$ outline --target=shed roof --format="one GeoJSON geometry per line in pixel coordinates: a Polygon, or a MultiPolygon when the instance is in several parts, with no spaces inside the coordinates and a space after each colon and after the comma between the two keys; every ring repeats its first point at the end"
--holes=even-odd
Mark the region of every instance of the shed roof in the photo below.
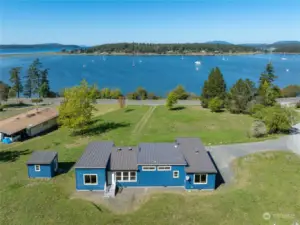
{"type": "Polygon", "coordinates": [[[51,164],[51,163],[56,156],[57,154],[57,152],[53,151],[34,151],[31,156],[29,160],[27,161],[27,165],[34,164],[51,164]]]}
{"type": "Polygon", "coordinates": [[[111,158],[111,164],[110,166],[111,170],[137,170],[137,154],[138,148],[136,147],[115,147],[112,149],[111,158]]]}
{"type": "Polygon", "coordinates": [[[11,135],[25,129],[29,127],[33,127],[40,124],[52,119],[58,117],[58,111],[53,108],[37,108],[39,109],[34,109],[24,113],[0,121],[0,132],[4,133],[8,135],[11,135]]]}
{"type": "Polygon", "coordinates": [[[185,159],[182,153],[179,149],[180,148],[176,148],[174,143],[142,143],[139,145],[138,160],[138,164],[141,165],[185,165],[187,164],[185,159]]]}
{"type": "Polygon", "coordinates": [[[188,166],[185,167],[185,171],[188,173],[217,173],[217,171],[215,167],[204,146],[199,138],[177,138],[176,141],[178,145],[179,143],[179,149],[183,152],[184,156],[188,163],[188,166]]]}
{"type": "Polygon", "coordinates": [[[91,142],[86,148],[83,154],[80,159],[79,159],[75,165],[75,168],[106,168],[114,143],[111,141],[103,141],[101,142],[91,142]]]}

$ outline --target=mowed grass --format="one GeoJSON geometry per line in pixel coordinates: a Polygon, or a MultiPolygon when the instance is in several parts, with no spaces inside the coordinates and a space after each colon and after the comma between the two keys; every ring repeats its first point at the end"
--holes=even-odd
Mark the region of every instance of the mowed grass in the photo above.
{"type": "MultiPolygon", "coordinates": [[[[241,115],[231,114],[227,112],[219,113],[212,113],[208,110],[202,109],[197,106],[192,106],[177,110],[168,110],[162,106],[158,106],[151,117],[148,121],[140,135],[139,139],[143,141],[173,141],[178,137],[200,137],[205,144],[221,144],[245,142],[258,141],[263,139],[251,138],[247,135],[254,120],[253,118],[247,115],[241,115]]],[[[270,136],[266,138],[271,138],[276,136],[270,136]]]]}
{"type": "Polygon", "coordinates": [[[174,225],[191,224],[267,224],[262,218],[263,212],[270,212],[278,215],[282,214],[284,218],[276,218],[280,221],[289,224],[292,220],[285,215],[296,214],[299,219],[300,205],[300,195],[299,191],[300,177],[299,156],[287,153],[268,153],[260,155],[256,155],[239,160],[234,164],[237,177],[236,183],[230,186],[221,188],[215,192],[174,194],[156,194],[136,211],[129,214],[122,215],[114,214],[101,205],[96,205],[87,201],[70,198],[75,190],[74,169],[68,170],[79,158],[88,142],[95,140],[112,140],[118,145],[133,145],[142,141],[174,141],[174,137],[187,136],[197,136],[202,138],[205,143],[213,143],[214,138],[218,137],[223,140],[233,141],[248,140],[245,133],[238,134],[246,130],[242,125],[241,121],[251,125],[252,118],[246,116],[232,115],[226,113],[218,114],[192,107],[181,110],[168,112],[164,107],[157,107],[139,132],[133,132],[150,107],[146,106],[133,106],[114,111],[111,106],[98,106],[98,115],[85,135],[74,136],[66,129],[60,129],[46,135],[13,145],[0,145],[0,224],[40,224],[78,224],[82,225],[89,224],[101,225],[170,224],[174,225]],[[33,150],[45,150],[48,149],[58,151],[59,156],[60,168],[65,169],[67,173],[61,174],[50,180],[37,180],[28,178],[25,164],[33,150]],[[221,129],[213,129],[212,123],[221,129]],[[232,132],[237,136],[228,135],[227,132],[232,132]],[[207,130],[202,127],[212,126],[207,130]],[[230,123],[241,122],[236,125],[230,123]],[[173,126],[167,126],[170,122],[173,126]],[[211,135],[205,135],[207,131],[211,135]]]}
{"type": "MultiPolygon", "coordinates": [[[[218,224],[228,225],[253,224],[290,224],[300,216],[300,178],[299,157],[291,153],[275,152],[270,152],[261,154],[253,155],[240,159],[234,163],[236,182],[213,192],[197,192],[177,194],[165,193],[158,193],[151,196],[147,202],[140,206],[138,210],[128,214],[114,214],[102,206],[87,201],[70,198],[74,188],[74,171],[72,170],[65,174],[60,175],[50,180],[36,180],[27,178],[25,162],[29,155],[22,155],[13,162],[9,161],[0,163],[1,178],[0,189],[1,198],[0,205],[0,224],[21,225],[33,224],[96,225],[135,225],[160,224],[169,225],[218,224]],[[271,221],[265,221],[262,216],[266,211],[272,215],[271,221]]],[[[72,161],[79,152],[79,149],[65,150],[60,151],[60,161],[72,161]]]]}

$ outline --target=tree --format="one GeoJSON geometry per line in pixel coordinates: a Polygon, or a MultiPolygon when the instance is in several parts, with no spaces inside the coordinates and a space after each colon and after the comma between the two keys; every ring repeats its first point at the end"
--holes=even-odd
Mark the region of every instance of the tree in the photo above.
{"type": "Polygon", "coordinates": [[[105,99],[110,99],[111,97],[111,90],[108,88],[103,88],[102,90],[101,88],[100,94],[100,98],[105,99]]]}
{"type": "Polygon", "coordinates": [[[5,101],[7,100],[10,87],[5,83],[1,81],[0,82],[0,101],[5,101]]]}
{"type": "Polygon", "coordinates": [[[265,81],[263,85],[261,86],[260,90],[260,94],[261,100],[263,105],[268,106],[272,106],[276,103],[276,99],[278,96],[278,94],[271,85],[271,84],[266,81],[265,81]]]}
{"type": "Polygon", "coordinates": [[[159,96],[157,96],[153,93],[151,91],[148,95],[148,99],[156,100],[159,99],[159,96]]]}
{"type": "Polygon", "coordinates": [[[110,92],[110,98],[115,99],[119,99],[122,95],[121,90],[119,89],[112,89],[110,92]]]}
{"type": "Polygon", "coordinates": [[[15,67],[10,70],[10,81],[12,84],[12,91],[14,91],[19,99],[20,96],[20,94],[23,90],[23,87],[20,76],[21,67],[15,67]]]}
{"type": "Polygon", "coordinates": [[[260,85],[262,85],[266,82],[268,82],[270,84],[274,82],[277,77],[278,76],[275,76],[274,72],[274,68],[272,64],[273,63],[268,63],[264,72],[261,74],[260,79],[260,85]]]}
{"type": "Polygon", "coordinates": [[[173,107],[175,103],[176,105],[178,98],[177,94],[172,91],[168,94],[168,96],[166,102],[166,106],[170,111],[173,107]]]}
{"type": "Polygon", "coordinates": [[[138,97],[138,99],[142,100],[146,100],[148,96],[148,95],[147,91],[143,88],[142,87],[138,87],[136,91],[136,93],[138,97]]]}
{"type": "Polygon", "coordinates": [[[207,109],[209,100],[215,97],[219,97],[220,99],[224,101],[226,97],[226,84],[223,76],[219,68],[217,67],[213,69],[212,69],[209,76],[207,81],[204,82],[204,86],[203,87],[201,96],[202,106],[207,109]]]}
{"type": "Polygon", "coordinates": [[[72,129],[74,131],[82,131],[87,128],[90,123],[92,119],[92,113],[95,109],[94,105],[96,98],[96,93],[97,89],[95,86],[89,87],[87,81],[83,80],[80,85],[70,88],[65,89],[64,94],[64,99],[62,103],[59,107],[59,116],[58,120],[61,125],[68,128],[72,129]]]}
{"type": "Polygon", "coordinates": [[[229,91],[226,102],[226,106],[231,113],[246,113],[247,111],[248,104],[253,100],[256,93],[255,83],[248,79],[244,80],[243,79],[239,79],[231,88],[229,91]]]}
{"type": "Polygon", "coordinates": [[[41,75],[41,79],[39,89],[39,93],[38,91],[39,97],[46,98],[44,97],[49,97],[50,89],[48,77],[48,69],[45,69],[40,71],[41,75]]]}
{"type": "Polygon", "coordinates": [[[173,91],[177,96],[179,100],[186,100],[189,96],[189,94],[187,93],[182,85],[178,85],[173,91]]]}
{"type": "Polygon", "coordinates": [[[136,92],[132,92],[127,94],[127,98],[131,100],[138,100],[139,97],[136,92]]]}
{"type": "Polygon", "coordinates": [[[220,112],[223,106],[223,102],[219,97],[215,97],[211,99],[210,98],[208,107],[211,111],[212,112],[220,112]]]}
{"type": "Polygon", "coordinates": [[[11,98],[15,98],[17,95],[16,91],[12,88],[10,88],[8,93],[8,97],[11,98]]]}
{"type": "Polygon", "coordinates": [[[42,64],[39,60],[37,57],[29,67],[27,74],[25,77],[24,94],[25,96],[30,98],[33,94],[35,94],[39,93],[39,89],[41,85],[41,70],[42,64]]]}
{"type": "Polygon", "coordinates": [[[300,85],[290,85],[286,87],[281,90],[282,96],[285,97],[298,97],[296,96],[300,95],[300,85]]]}

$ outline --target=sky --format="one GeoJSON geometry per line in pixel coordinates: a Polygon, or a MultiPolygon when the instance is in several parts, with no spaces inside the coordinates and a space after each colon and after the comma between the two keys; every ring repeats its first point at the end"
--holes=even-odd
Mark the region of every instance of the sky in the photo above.
{"type": "Polygon", "coordinates": [[[227,41],[235,44],[248,43],[271,43],[282,40],[300,40],[300,0],[196,0],[192,1],[150,0],[120,1],[114,0],[107,1],[101,0],[0,0],[0,44],[26,44],[53,43],[87,45],[88,46],[107,43],[123,42],[180,43],[203,42],[217,40],[227,41]]]}

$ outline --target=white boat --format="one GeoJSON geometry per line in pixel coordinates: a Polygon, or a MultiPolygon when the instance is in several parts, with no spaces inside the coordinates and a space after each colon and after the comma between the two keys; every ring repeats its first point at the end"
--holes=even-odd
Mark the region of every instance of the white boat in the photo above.
{"type": "Polygon", "coordinates": [[[286,69],[286,72],[289,72],[289,69],[286,69]]]}
{"type": "Polygon", "coordinates": [[[87,65],[83,65],[83,68],[87,67],[85,66],[87,65]]]}
{"type": "Polygon", "coordinates": [[[196,66],[197,65],[201,65],[201,62],[199,61],[195,61],[196,66]]]}
{"type": "Polygon", "coordinates": [[[142,60],[139,60],[139,63],[142,63],[142,60]]]}
{"type": "Polygon", "coordinates": [[[185,59],[183,58],[185,57],[181,56],[181,60],[185,59]]]}
{"type": "Polygon", "coordinates": [[[285,58],[285,52],[284,55],[281,59],[282,60],[287,60],[286,56],[285,58]]]}
{"type": "Polygon", "coordinates": [[[224,55],[222,59],[224,62],[225,60],[224,55]]]}

